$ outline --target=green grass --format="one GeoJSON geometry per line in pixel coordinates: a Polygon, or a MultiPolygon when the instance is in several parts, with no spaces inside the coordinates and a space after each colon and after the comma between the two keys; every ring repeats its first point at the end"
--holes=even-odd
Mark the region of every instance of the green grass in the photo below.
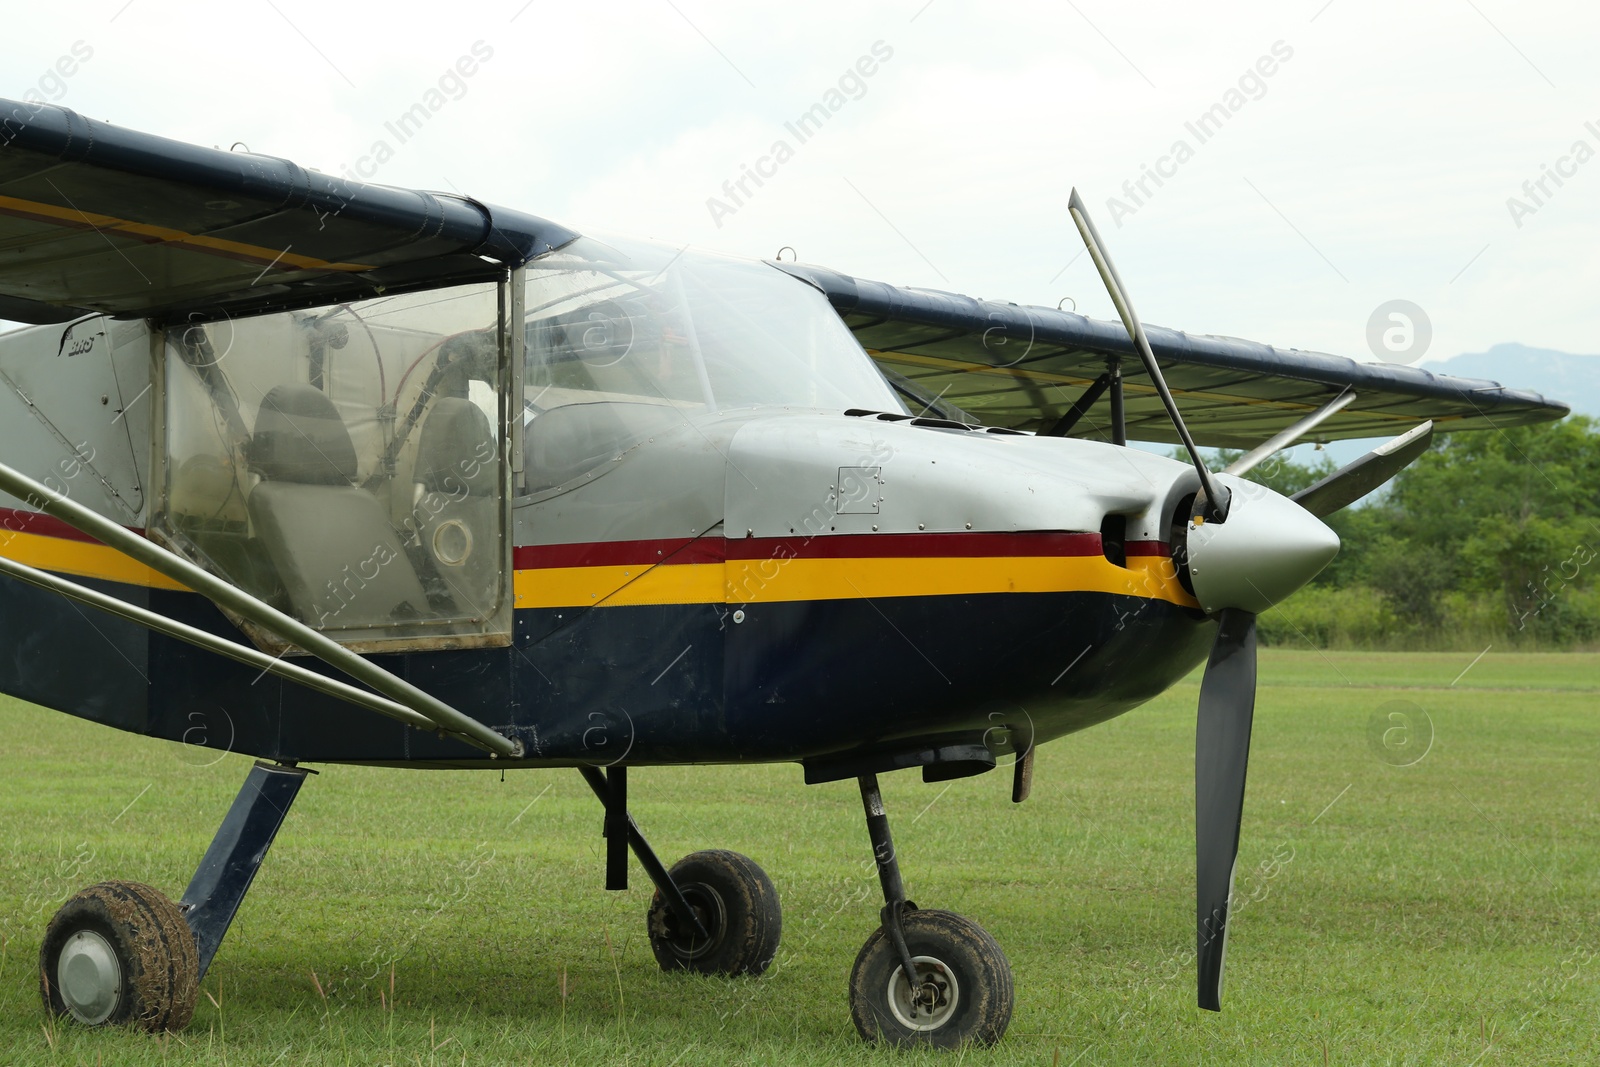
{"type": "Polygon", "coordinates": [[[1473,654],[1265,653],[1237,890],[1251,898],[1232,923],[1224,1015],[1198,1012],[1193,997],[1192,797],[1194,677],[1148,707],[1039,751],[1034,799],[1014,807],[1005,773],[926,787],[911,773],[886,777],[885,789],[911,897],[979,919],[1001,943],[1015,967],[1018,1009],[1002,1046],[948,1057],[861,1047],[845,1007],[845,976],[880,906],[853,783],[804,788],[797,767],[641,769],[631,779],[637,819],[667,862],[698,847],[729,847],[756,857],[780,887],[786,928],[779,966],[760,980],[712,980],[660,974],[643,935],[649,885],[636,868],[630,892],[603,892],[599,809],[574,771],[499,775],[329,767],[308,782],[210,974],[193,1027],[168,1039],[45,1024],[34,966],[43,926],[63,896],[99,879],[131,877],[179,894],[250,764],[242,756],[194,767],[193,750],[124,735],[14,702],[0,703],[0,936],[0,1063],[125,1064],[640,1064],[939,1063],[1588,1064],[1600,1061],[1600,655],[1487,655],[1455,682],[1473,654]],[[1373,748],[1368,722],[1394,701],[1412,705],[1411,749],[1373,748]],[[1420,752],[1427,721],[1432,744],[1413,766],[1393,766],[1394,752],[1420,752]]]}

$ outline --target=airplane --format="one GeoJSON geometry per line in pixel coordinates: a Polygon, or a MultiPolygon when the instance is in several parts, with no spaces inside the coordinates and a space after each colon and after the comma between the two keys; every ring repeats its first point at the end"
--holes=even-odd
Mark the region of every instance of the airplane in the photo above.
{"type": "Polygon", "coordinates": [[[865,1041],[946,1048],[1001,1040],[1014,1004],[1006,954],[976,921],[908,900],[878,776],[916,768],[931,783],[1009,768],[1014,802],[1028,798],[1037,745],[1132,711],[1205,663],[1196,730],[1197,1005],[1219,1011],[1256,683],[1256,616],[1313,579],[1340,547],[1322,518],[1378,488],[1445,432],[1492,430],[1564,417],[1566,406],[1500,384],[1145,326],[1077,192],[1068,208],[1122,321],[863,280],[827,268],[589,233],[457,195],[361,184],[264,155],[208,149],[129,130],[52,105],[0,101],[0,318],[31,324],[0,336],[0,640],[0,692],[121,730],[191,745],[194,721],[225,711],[233,734],[200,739],[258,759],[179,900],[139,881],[103,881],[68,898],[44,931],[39,974],[45,1010],[80,1024],[177,1032],[191,1021],[200,984],[313,763],[486,770],[577,768],[603,810],[606,889],[627,887],[630,850],[655,888],[645,924],[663,970],[758,977],[776,956],[783,925],[774,881],[748,856],[713,848],[664,865],[628,812],[631,767],[798,762],[807,784],[856,780],[885,904],[849,975],[849,1014],[865,1041]],[[1243,476],[1293,442],[1393,438],[1290,499],[1243,476]],[[1248,450],[1225,470],[1209,470],[1201,447],[1248,450]],[[1129,440],[1181,445],[1180,460],[1130,446],[1129,440]]]}

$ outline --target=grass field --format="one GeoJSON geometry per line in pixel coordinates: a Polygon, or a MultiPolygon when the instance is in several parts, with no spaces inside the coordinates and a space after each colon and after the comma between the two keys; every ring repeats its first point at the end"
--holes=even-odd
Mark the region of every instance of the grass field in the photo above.
{"type": "Polygon", "coordinates": [[[667,862],[697,848],[728,847],[756,857],[779,887],[785,914],[779,965],[758,981],[660,974],[642,932],[650,887],[636,867],[630,892],[604,893],[598,807],[575,772],[426,773],[331,767],[308,782],[208,977],[193,1027],[167,1039],[46,1024],[37,996],[36,959],[42,929],[61,898],[107,877],[144,880],[179,895],[250,763],[136,738],[14,702],[0,703],[0,937],[0,1063],[143,1064],[629,1064],[948,1063],[1113,1064],[1594,1064],[1600,1056],[1600,656],[1307,653],[1264,653],[1245,821],[1222,1016],[1194,1007],[1192,789],[1195,676],[1143,710],[1040,749],[1033,800],[1012,806],[1007,773],[930,786],[908,772],[883,779],[911,897],[980,920],[1007,951],[1017,976],[1017,1013],[1002,1045],[948,1056],[869,1049],[857,1041],[845,1001],[846,974],[881,904],[853,782],[805,788],[797,767],[636,770],[631,783],[637,819],[667,862]]]}

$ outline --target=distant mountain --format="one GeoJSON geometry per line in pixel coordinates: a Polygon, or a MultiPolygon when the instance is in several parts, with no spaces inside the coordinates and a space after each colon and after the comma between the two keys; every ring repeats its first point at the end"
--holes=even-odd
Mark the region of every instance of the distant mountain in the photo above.
{"type": "Polygon", "coordinates": [[[1518,343],[1503,343],[1492,346],[1487,352],[1459,355],[1447,360],[1422,364],[1421,368],[1436,373],[1498,381],[1506,387],[1531,390],[1542,394],[1548,399],[1569,404],[1574,413],[1600,417],[1600,356],[1570,354],[1552,350],[1532,348],[1518,343]]]}

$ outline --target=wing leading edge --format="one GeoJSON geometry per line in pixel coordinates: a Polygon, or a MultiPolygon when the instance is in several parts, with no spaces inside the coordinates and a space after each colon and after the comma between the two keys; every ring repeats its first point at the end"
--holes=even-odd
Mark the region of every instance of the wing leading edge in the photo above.
{"type": "Polygon", "coordinates": [[[178,321],[349,301],[379,294],[493,277],[577,236],[552,222],[460,197],[350,182],[273,157],[204,148],[87,119],[65,108],[0,100],[0,317],[36,322],[59,321],[90,312],[178,321]]]}
{"type": "MultiPolygon", "coordinates": [[[[1120,323],[1098,321],[1066,311],[988,301],[935,290],[905,288],[859,279],[812,265],[774,264],[820,289],[863,345],[886,370],[911,381],[920,393],[970,413],[985,424],[1041,432],[1056,424],[1116,361],[1123,375],[1127,434],[1130,439],[1177,443],[1175,432],[1120,323]]],[[[1350,391],[1356,398],[1321,422],[1305,440],[1317,441],[1394,436],[1432,419],[1440,432],[1514,426],[1558,419],[1570,413],[1567,406],[1531,392],[1505,388],[1495,382],[1439,375],[1409,366],[1367,363],[1325,354],[1282,349],[1244,340],[1147,327],[1149,341],[1197,443],[1208,447],[1251,448],[1350,391]]],[[[1110,397],[1102,395],[1089,404],[1072,435],[1094,439],[1110,439],[1110,397]]]]}

